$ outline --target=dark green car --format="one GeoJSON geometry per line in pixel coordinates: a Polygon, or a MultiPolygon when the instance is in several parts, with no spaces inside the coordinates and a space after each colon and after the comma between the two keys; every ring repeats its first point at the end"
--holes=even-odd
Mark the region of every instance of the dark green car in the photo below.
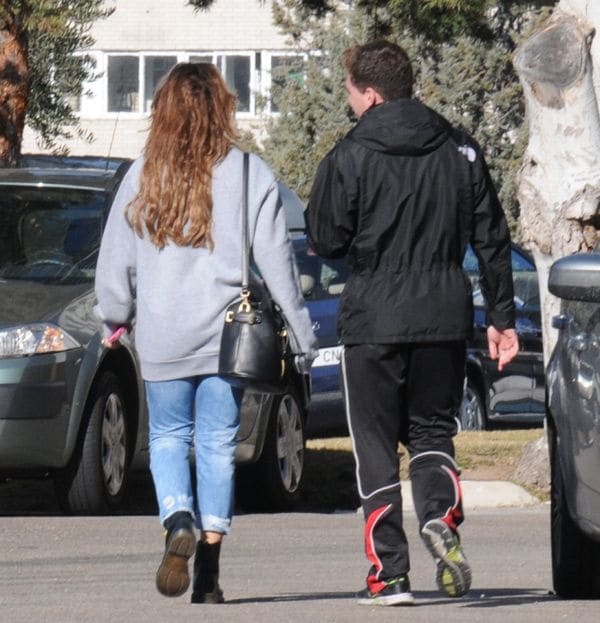
{"type": "MultiPolygon", "coordinates": [[[[129,163],[115,171],[58,168],[0,170],[0,474],[14,476],[23,474],[53,477],[60,506],[66,512],[81,514],[104,514],[117,510],[124,498],[131,469],[147,467],[148,438],[145,402],[136,354],[130,341],[117,350],[107,350],[100,345],[100,325],[93,312],[95,268],[102,232],[113,195],[129,163]]],[[[239,471],[238,501],[246,508],[280,509],[289,506],[299,495],[304,459],[304,432],[310,387],[306,378],[291,372],[286,394],[275,396],[247,392],[243,401],[237,456],[239,471]]]]}

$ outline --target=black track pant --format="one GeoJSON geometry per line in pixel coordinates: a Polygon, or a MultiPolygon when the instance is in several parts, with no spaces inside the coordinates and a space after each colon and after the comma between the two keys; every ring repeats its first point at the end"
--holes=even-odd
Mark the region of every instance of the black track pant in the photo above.
{"type": "Polygon", "coordinates": [[[452,439],[458,429],[458,413],[463,391],[466,346],[464,341],[411,344],[374,344],[345,346],[342,360],[342,379],[346,410],[356,463],[357,481],[365,518],[365,552],[372,565],[366,582],[372,591],[380,590],[383,581],[408,573],[410,567],[407,541],[402,524],[402,504],[399,475],[398,441],[402,442],[410,454],[410,473],[414,503],[420,527],[430,519],[439,518],[455,529],[463,520],[458,468],[454,460],[454,447],[452,439]]]}

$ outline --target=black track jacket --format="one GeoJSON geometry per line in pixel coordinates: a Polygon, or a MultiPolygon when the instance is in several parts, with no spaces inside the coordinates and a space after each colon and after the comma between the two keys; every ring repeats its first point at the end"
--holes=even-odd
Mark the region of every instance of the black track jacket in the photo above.
{"type": "Polygon", "coordinates": [[[422,342],[458,340],[471,336],[473,320],[471,283],[462,269],[462,261],[469,241],[480,262],[482,292],[487,302],[489,323],[499,329],[514,327],[514,311],[510,237],[504,215],[491,181],[480,147],[470,136],[453,128],[444,118],[413,98],[385,102],[367,111],[355,126],[320,163],[313,186],[306,217],[310,241],[317,253],[325,257],[348,256],[350,276],[343,293],[338,314],[338,332],[344,344],[422,342]]]}

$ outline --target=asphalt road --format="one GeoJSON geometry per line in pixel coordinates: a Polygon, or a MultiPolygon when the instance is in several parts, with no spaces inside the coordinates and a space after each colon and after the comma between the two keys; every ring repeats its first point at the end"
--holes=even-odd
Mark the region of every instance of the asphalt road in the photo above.
{"type": "Polygon", "coordinates": [[[68,623],[122,621],[130,623],[221,621],[294,622],[355,622],[373,621],[527,623],[564,621],[597,622],[600,604],[588,601],[560,601],[551,594],[548,507],[543,505],[530,508],[471,511],[461,533],[473,571],[473,586],[467,597],[453,601],[436,592],[433,562],[417,536],[414,514],[407,512],[406,523],[412,554],[411,582],[418,604],[411,608],[381,608],[357,606],[353,593],[362,586],[367,566],[362,554],[362,518],[354,512],[330,513],[298,513],[274,515],[235,515],[233,531],[224,545],[222,559],[222,583],[227,603],[220,606],[190,605],[189,594],[175,599],[163,598],[154,589],[154,574],[162,553],[162,532],[155,517],[149,514],[84,518],[65,517],[37,510],[20,515],[0,508],[0,620],[15,623],[68,623]]]}

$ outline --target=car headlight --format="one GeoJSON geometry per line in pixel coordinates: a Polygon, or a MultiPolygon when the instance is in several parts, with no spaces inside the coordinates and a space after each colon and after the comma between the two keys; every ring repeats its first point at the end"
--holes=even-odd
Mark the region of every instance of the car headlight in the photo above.
{"type": "Polygon", "coordinates": [[[0,329],[0,358],[27,356],[35,354],[59,352],[79,347],[78,342],[67,333],[55,325],[45,324],[32,324],[23,326],[0,329]]]}

